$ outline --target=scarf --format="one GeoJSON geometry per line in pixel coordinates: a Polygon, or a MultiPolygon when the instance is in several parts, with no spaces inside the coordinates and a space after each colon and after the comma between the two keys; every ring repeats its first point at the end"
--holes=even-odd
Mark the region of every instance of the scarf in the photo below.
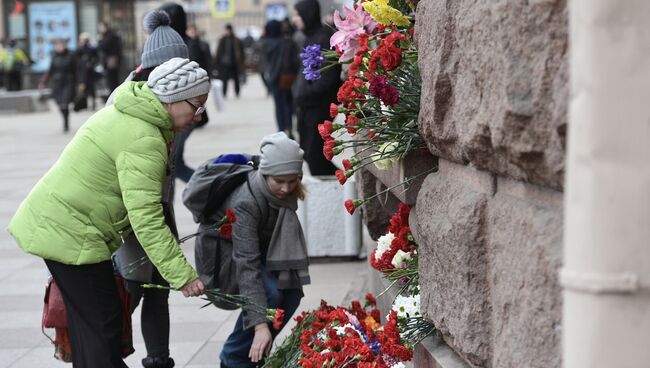
{"type": "Polygon", "coordinates": [[[291,196],[281,200],[272,194],[263,175],[257,172],[251,177],[251,186],[257,191],[261,193],[268,202],[269,206],[280,211],[270,241],[266,258],[266,270],[271,271],[278,271],[278,289],[298,289],[302,286],[311,283],[308,268],[309,262],[307,248],[302,228],[296,213],[297,207],[297,198],[291,196]]]}

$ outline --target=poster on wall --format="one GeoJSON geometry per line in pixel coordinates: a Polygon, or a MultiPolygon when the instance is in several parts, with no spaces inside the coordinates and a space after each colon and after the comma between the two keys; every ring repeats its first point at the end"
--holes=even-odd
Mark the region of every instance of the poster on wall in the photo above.
{"type": "Polygon", "coordinates": [[[289,14],[286,3],[270,3],[266,5],[266,20],[274,20],[281,21],[287,18],[289,14]]]}
{"type": "Polygon", "coordinates": [[[217,19],[230,18],[234,16],[235,11],[234,6],[235,8],[235,0],[210,0],[210,5],[212,17],[217,19]]]}
{"type": "Polygon", "coordinates": [[[34,63],[32,66],[32,71],[37,72],[44,72],[48,70],[50,64],[51,54],[54,48],[54,40],[63,38],[68,40],[67,46],[70,51],[76,49],[76,34],[77,36],[75,5],[73,1],[56,2],[30,3],[29,8],[30,52],[30,56],[34,63]]]}

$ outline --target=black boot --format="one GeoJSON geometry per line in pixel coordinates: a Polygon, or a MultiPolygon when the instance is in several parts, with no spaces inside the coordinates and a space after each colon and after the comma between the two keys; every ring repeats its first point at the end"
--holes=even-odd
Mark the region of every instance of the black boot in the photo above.
{"type": "Polygon", "coordinates": [[[172,368],[176,365],[173,359],[169,357],[152,357],[148,356],[142,360],[142,364],[144,368],[172,368]]]}
{"type": "Polygon", "coordinates": [[[69,110],[67,109],[61,109],[61,112],[63,116],[64,120],[64,125],[63,129],[64,133],[67,133],[69,130],[69,110]]]}

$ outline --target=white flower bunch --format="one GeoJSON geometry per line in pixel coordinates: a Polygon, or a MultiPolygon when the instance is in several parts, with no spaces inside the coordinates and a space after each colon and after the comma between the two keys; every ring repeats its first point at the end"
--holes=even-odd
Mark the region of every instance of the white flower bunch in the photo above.
{"type": "Polygon", "coordinates": [[[395,364],[390,367],[391,368],[406,368],[406,366],[401,362],[399,362],[395,364]]]}
{"type": "Polygon", "coordinates": [[[398,319],[404,318],[408,319],[409,318],[417,317],[421,316],[420,311],[420,294],[412,296],[406,296],[398,295],[393,304],[391,309],[396,311],[398,319]]]}
{"type": "Polygon", "coordinates": [[[398,250],[394,256],[391,262],[392,265],[396,268],[402,268],[406,262],[412,258],[411,253],[409,252],[405,252],[401,250],[398,250]]]}
{"type": "Polygon", "coordinates": [[[394,234],[390,232],[378,238],[377,248],[377,252],[376,250],[375,257],[376,259],[380,259],[385,251],[386,251],[391,248],[390,247],[392,242],[395,238],[394,234]]]}

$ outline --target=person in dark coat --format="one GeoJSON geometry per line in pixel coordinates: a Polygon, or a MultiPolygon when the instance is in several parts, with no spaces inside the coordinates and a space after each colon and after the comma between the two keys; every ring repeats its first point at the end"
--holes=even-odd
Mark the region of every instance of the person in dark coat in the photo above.
{"type": "MultiPolygon", "coordinates": [[[[182,6],[175,3],[166,3],[158,9],[165,11],[168,14],[171,21],[170,25],[183,39],[188,49],[189,59],[198,63],[202,68],[210,73],[209,65],[201,64],[205,57],[201,49],[194,44],[187,35],[187,16],[182,6]]],[[[175,149],[176,153],[175,164],[175,176],[187,183],[195,170],[185,164],[184,157],[184,151],[185,143],[195,127],[204,125],[209,121],[207,111],[203,111],[201,120],[189,129],[178,136],[176,140],[176,145],[175,149]]]]}
{"type": "Polygon", "coordinates": [[[43,89],[49,81],[51,84],[52,95],[58,106],[63,117],[63,129],[64,133],[69,131],[69,106],[73,99],[76,84],[75,81],[76,67],[74,54],[67,49],[65,40],[61,39],[55,41],[55,46],[48,72],[44,74],[42,79],[39,84],[39,88],[43,89]]]}
{"type": "Polygon", "coordinates": [[[198,30],[195,24],[191,24],[186,31],[187,40],[187,44],[189,55],[190,60],[196,61],[202,68],[210,72],[212,71],[212,58],[209,45],[200,38],[198,30]]]}
{"type": "MultiPolygon", "coordinates": [[[[324,142],[318,131],[317,126],[325,120],[330,119],[329,110],[330,103],[336,103],[338,90],[341,85],[340,74],[342,69],[339,65],[321,73],[321,78],[314,81],[307,81],[302,74],[302,66],[294,87],[294,93],[297,109],[297,124],[301,147],[305,152],[305,157],[312,175],[334,175],[337,167],[326,159],[323,153],[324,142]]],[[[318,0],[301,0],[294,5],[297,14],[294,18],[294,23],[305,35],[305,45],[319,44],[322,49],[330,49],[330,39],[333,32],[321,23],[321,14],[318,0]]]]}
{"type": "Polygon", "coordinates": [[[262,43],[264,66],[263,75],[268,87],[272,94],[274,99],[276,120],[279,131],[284,131],[289,137],[293,138],[292,128],[293,110],[293,96],[291,90],[292,85],[296,78],[299,68],[297,47],[289,36],[282,33],[282,23],[276,20],[270,20],[265,27],[265,36],[262,43]]]}
{"type": "Polygon", "coordinates": [[[241,40],[234,35],[232,24],[225,25],[226,34],[220,38],[217,48],[215,60],[218,69],[219,77],[223,83],[223,94],[225,98],[227,93],[228,83],[230,79],[234,79],[235,93],[239,98],[240,88],[240,74],[245,72],[244,68],[245,56],[244,49],[241,40]]]}
{"type": "MultiPolygon", "coordinates": [[[[195,263],[201,279],[209,288],[217,287],[226,292],[243,295],[255,304],[269,308],[282,308],[285,313],[285,319],[279,329],[272,329],[265,315],[251,310],[242,311],[232,332],[224,343],[220,358],[222,368],[254,368],[271,349],[273,339],[295,312],[303,295],[303,285],[309,284],[309,259],[303,232],[296,213],[298,199],[304,199],[304,188],[302,182],[303,152],[297,143],[280,132],[264,136],[260,144],[260,158],[259,169],[248,173],[248,180],[233,191],[216,212],[199,225],[199,233],[195,245],[195,263]],[[232,209],[236,216],[231,239],[221,238],[217,232],[205,231],[222,217],[227,209],[232,209]]],[[[193,205],[194,194],[204,190],[198,182],[190,182],[184,191],[184,202],[190,210],[202,207],[193,205]]],[[[214,302],[222,308],[231,309],[218,302],[214,302]]]]}
{"type": "Polygon", "coordinates": [[[104,75],[109,94],[120,84],[120,70],[122,59],[122,42],[120,36],[111,29],[106,22],[100,22],[98,28],[101,38],[98,43],[98,48],[104,70],[104,75]]]}
{"type": "Polygon", "coordinates": [[[95,86],[96,76],[95,67],[99,61],[97,49],[90,44],[90,37],[86,32],[79,35],[79,43],[75,55],[77,67],[77,88],[79,95],[76,97],[86,99],[90,96],[92,109],[96,110],[96,93],[95,86]]]}

